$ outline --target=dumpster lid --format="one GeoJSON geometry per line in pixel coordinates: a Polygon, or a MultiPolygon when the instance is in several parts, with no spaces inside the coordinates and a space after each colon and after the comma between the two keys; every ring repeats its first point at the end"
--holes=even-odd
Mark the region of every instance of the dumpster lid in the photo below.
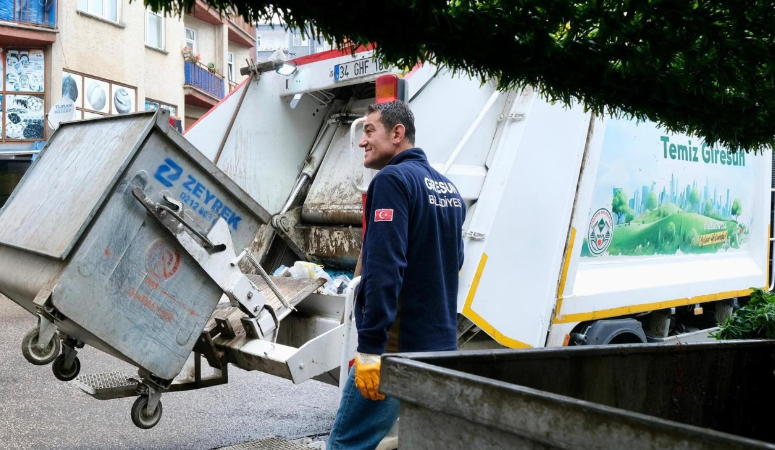
{"type": "Polygon", "coordinates": [[[135,152],[139,149],[157,121],[153,113],[140,113],[85,121],[64,125],[56,131],[8,201],[0,213],[0,243],[32,252],[61,259],[65,258],[93,217],[135,152]]]}

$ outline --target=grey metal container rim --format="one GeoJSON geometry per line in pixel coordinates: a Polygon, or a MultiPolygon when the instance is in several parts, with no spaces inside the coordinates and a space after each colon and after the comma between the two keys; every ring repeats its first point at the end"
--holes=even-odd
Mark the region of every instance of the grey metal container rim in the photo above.
{"type": "MultiPolygon", "coordinates": [[[[632,439],[653,439],[657,443],[664,434],[702,442],[710,448],[739,449],[775,449],[775,445],[756,440],[590,402],[447,368],[434,364],[457,357],[490,357],[494,359],[499,355],[515,354],[515,350],[489,350],[485,351],[457,351],[393,354],[383,354],[380,392],[408,403],[506,432],[519,434],[551,446],[573,441],[581,433],[573,433],[573,428],[555,427],[548,433],[543,425],[564,423],[586,424],[590,419],[599,424],[613,423],[632,439]],[[489,408],[486,401],[487,393],[498,396],[498,402],[508,403],[512,408],[534,411],[525,421],[507,422],[502,420],[500,408],[489,408]]],[[[760,346],[764,344],[775,345],[775,340],[744,340],[719,343],[694,343],[682,345],[638,344],[621,346],[621,353],[632,354],[658,352],[702,351],[722,345],[739,348],[760,346]]],[[[575,353],[579,355],[611,354],[613,346],[590,346],[518,350],[521,357],[531,356],[536,359],[556,358],[559,352],[575,353]]],[[[593,443],[578,442],[577,448],[596,448],[593,443]]],[[[608,439],[610,431],[603,429],[598,439],[608,439]]]]}
{"type": "Polygon", "coordinates": [[[701,351],[715,349],[721,346],[740,348],[759,347],[763,345],[772,345],[775,350],[775,339],[743,339],[741,340],[726,340],[714,342],[692,342],[678,345],[670,343],[657,343],[635,344],[574,346],[543,348],[449,351],[401,353],[390,353],[382,355],[384,359],[390,358],[407,359],[431,364],[440,361],[447,360],[453,357],[464,357],[469,359],[491,357],[495,360],[500,360],[504,356],[519,354],[519,359],[528,359],[557,358],[559,354],[577,357],[576,354],[589,356],[598,355],[608,355],[615,351],[627,355],[651,353],[684,353],[688,351],[701,351]]]}
{"type": "MultiPolygon", "coordinates": [[[[146,116],[154,118],[145,129],[119,171],[102,194],[87,219],[78,231],[68,248],[61,254],[42,254],[46,256],[65,260],[104,203],[109,194],[121,178],[123,172],[131,163],[154,129],[157,129],[175,144],[195,163],[210,174],[228,190],[233,194],[235,198],[258,217],[259,221],[265,224],[271,220],[270,214],[237,184],[229,178],[187,140],[169,125],[169,112],[162,109],[154,111],[147,111],[78,121],[64,122],[51,136],[38,157],[29,170],[33,171],[35,167],[46,155],[46,151],[51,143],[55,141],[57,135],[67,128],[95,121],[121,121],[131,117],[146,116]]],[[[20,184],[5,204],[11,204],[17,194],[28,177],[23,177],[20,184]]],[[[5,242],[1,244],[19,248],[12,243],[5,242]]],[[[20,248],[23,250],[37,252],[30,249],[20,248]]],[[[4,209],[0,209],[1,215],[4,209]]]]}

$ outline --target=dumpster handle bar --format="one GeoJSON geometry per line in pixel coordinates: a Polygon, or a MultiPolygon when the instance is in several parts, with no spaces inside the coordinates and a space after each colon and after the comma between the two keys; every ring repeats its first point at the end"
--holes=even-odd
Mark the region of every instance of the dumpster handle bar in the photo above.
{"type": "Polygon", "coordinates": [[[203,242],[203,246],[212,253],[223,252],[226,248],[225,244],[215,244],[192,225],[179,215],[178,212],[167,206],[155,203],[149,198],[145,194],[139,187],[135,187],[132,191],[133,196],[151,213],[154,214],[153,207],[157,210],[162,210],[168,213],[188,229],[203,242]]]}
{"type": "MultiPolygon", "coordinates": [[[[283,305],[291,311],[296,311],[296,309],[284,296],[265,270],[261,266],[249,250],[245,248],[230,265],[235,266],[244,259],[247,258],[248,260],[259,273],[259,274],[264,280],[283,305]]],[[[270,312],[277,321],[273,310],[270,312]]]]}

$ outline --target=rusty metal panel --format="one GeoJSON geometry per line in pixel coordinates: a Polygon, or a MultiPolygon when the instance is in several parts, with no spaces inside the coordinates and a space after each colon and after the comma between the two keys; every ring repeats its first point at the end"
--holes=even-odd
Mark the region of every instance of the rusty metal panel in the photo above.
{"type": "Polygon", "coordinates": [[[328,267],[354,269],[358,259],[362,245],[362,228],[349,227],[315,226],[297,226],[297,231],[304,239],[306,252],[309,257],[328,267]]]}
{"type": "Polygon", "coordinates": [[[52,137],[44,150],[25,176],[22,182],[0,213],[0,243],[32,252],[56,258],[65,259],[105,198],[111,188],[156,121],[152,112],[131,115],[62,126],[52,137]]]}
{"type": "Polygon", "coordinates": [[[348,124],[339,124],[323,161],[310,189],[302,209],[302,218],[305,222],[323,224],[358,225],[362,224],[362,196],[352,185],[350,180],[356,174],[357,184],[363,184],[363,152],[356,148],[358,157],[350,161],[350,141],[348,124]]]}

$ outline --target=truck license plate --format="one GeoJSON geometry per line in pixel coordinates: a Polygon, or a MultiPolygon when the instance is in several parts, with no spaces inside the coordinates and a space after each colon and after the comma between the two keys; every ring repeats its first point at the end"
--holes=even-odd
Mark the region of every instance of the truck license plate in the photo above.
{"type": "Polygon", "coordinates": [[[333,71],[334,73],[334,81],[338,82],[360,77],[371,75],[388,71],[390,67],[381,63],[378,59],[372,58],[366,58],[342,64],[336,64],[333,71]]]}

